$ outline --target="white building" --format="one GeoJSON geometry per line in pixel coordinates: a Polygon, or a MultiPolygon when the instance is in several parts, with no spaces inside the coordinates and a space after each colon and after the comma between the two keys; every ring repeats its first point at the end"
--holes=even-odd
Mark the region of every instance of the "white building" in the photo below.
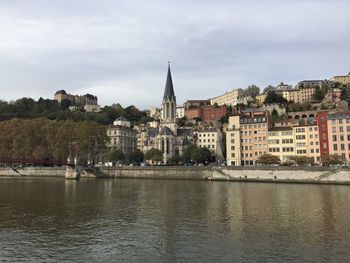
{"type": "Polygon", "coordinates": [[[176,117],[177,119],[181,119],[181,118],[185,117],[185,107],[179,106],[177,106],[176,109],[176,117]]]}
{"type": "Polygon", "coordinates": [[[222,162],[224,160],[223,151],[222,134],[220,130],[221,129],[207,129],[202,131],[198,131],[197,136],[197,141],[196,143],[198,147],[205,147],[209,149],[212,155],[212,161],[218,161],[222,162]]]}
{"type": "Polygon", "coordinates": [[[231,106],[235,106],[240,102],[238,102],[241,97],[244,96],[244,91],[241,89],[237,89],[224,93],[226,94],[221,95],[210,100],[212,106],[213,105],[217,104],[219,106],[224,105],[231,106]]]}

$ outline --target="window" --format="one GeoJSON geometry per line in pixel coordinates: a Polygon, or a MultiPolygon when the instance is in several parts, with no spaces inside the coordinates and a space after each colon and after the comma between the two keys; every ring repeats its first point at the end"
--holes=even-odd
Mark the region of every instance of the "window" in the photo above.
{"type": "Polygon", "coordinates": [[[336,151],[338,150],[337,145],[338,144],[333,144],[333,150],[336,151]]]}
{"type": "Polygon", "coordinates": [[[345,149],[345,144],[343,144],[339,145],[341,146],[341,150],[344,151],[345,149]]]}
{"type": "Polygon", "coordinates": [[[344,132],[343,127],[339,127],[339,131],[342,132],[344,132]]]}
{"type": "Polygon", "coordinates": [[[335,135],[333,135],[333,141],[337,141],[337,136],[335,135]]]}

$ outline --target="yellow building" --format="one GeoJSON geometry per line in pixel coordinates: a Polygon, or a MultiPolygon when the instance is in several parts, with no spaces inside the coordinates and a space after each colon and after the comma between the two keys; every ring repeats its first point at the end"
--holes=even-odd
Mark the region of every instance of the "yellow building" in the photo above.
{"type": "Polygon", "coordinates": [[[267,95],[266,93],[262,93],[264,94],[260,94],[256,96],[256,98],[258,105],[261,105],[259,106],[263,105],[267,95]]]}
{"type": "Polygon", "coordinates": [[[344,86],[348,86],[349,88],[350,84],[350,72],[348,75],[340,76],[335,76],[330,79],[330,81],[332,81],[338,83],[339,83],[344,86]]]}
{"type": "Polygon", "coordinates": [[[240,120],[240,132],[241,154],[241,165],[248,166],[254,165],[258,157],[268,152],[268,143],[267,136],[268,138],[269,121],[269,117],[268,112],[246,112],[241,115],[240,120]]]}
{"type": "Polygon", "coordinates": [[[307,131],[307,127],[297,126],[295,127],[293,127],[294,136],[295,146],[295,155],[298,156],[308,156],[308,148],[307,131]]]}
{"type": "Polygon", "coordinates": [[[342,156],[343,160],[350,162],[350,112],[345,113],[339,113],[329,114],[327,122],[328,128],[329,153],[330,155],[336,154],[342,156]]]}
{"type": "Polygon", "coordinates": [[[213,105],[217,104],[218,106],[225,105],[230,106],[234,106],[238,104],[239,103],[239,99],[244,95],[244,91],[241,89],[237,89],[224,93],[226,94],[221,95],[210,100],[211,105],[213,105]]]}
{"type": "Polygon", "coordinates": [[[227,165],[232,166],[240,166],[241,164],[241,159],[240,132],[240,116],[230,116],[229,119],[228,127],[226,130],[226,145],[227,165]]]}
{"type": "Polygon", "coordinates": [[[320,163],[321,161],[321,155],[319,141],[319,135],[318,126],[316,125],[312,125],[305,127],[306,129],[308,152],[308,157],[309,157],[316,163],[320,163]]]}
{"type": "Polygon", "coordinates": [[[311,101],[315,92],[315,87],[301,87],[296,89],[284,90],[279,93],[288,101],[292,101],[296,103],[298,102],[300,103],[308,101],[311,101]]]}
{"type": "Polygon", "coordinates": [[[270,129],[268,133],[268,148],[269,154],[273,155],[278,156],[281,162],[284,162],[291,159],[295,154],[295,145],[294,132],[292,127],[275,127],[270,129]]]}

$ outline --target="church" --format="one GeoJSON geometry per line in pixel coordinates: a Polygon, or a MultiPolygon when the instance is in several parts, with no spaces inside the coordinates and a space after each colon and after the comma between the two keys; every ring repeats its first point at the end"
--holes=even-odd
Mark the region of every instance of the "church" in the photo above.
{"type": "Polygon", "coordinates": [[[170,66],[169,62],[164,94],[162,101],[162,116],[159,125],[156,127],[146,129],[141,136],[143,144],[143,149],[145,152],[153,148],[159,149],[163,155],[163,164],[167,164],[172,157],[177,156],[181,156],[184,151],[189,145],[194,143],[193,129],[186,127],[178,127],[176,116],[176,98],[173,85],[170,66]]]}

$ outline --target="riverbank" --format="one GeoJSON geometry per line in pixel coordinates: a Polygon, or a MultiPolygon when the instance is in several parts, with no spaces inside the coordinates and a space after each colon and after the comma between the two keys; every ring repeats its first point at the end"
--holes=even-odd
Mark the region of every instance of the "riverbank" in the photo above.
{"type": "MultiPolygon", "coordinates": [[[[174,179],[197,180],[228,181],[255,182],[297,183],[332,184],[350,184],[350,168],[326,167],[204,167],[187,167],[163,166],[159,167],[155,166],[147,167],[108,167],[98,168],[92,173],[91,171],[87,172],[83,171],[80,176],[83,178],[134,178],[157,179],[174,179]]],[[[0,168],[0,176],[7,177],[65,177],[66,167],[28,167],[26,168],[0,168]]]]}

